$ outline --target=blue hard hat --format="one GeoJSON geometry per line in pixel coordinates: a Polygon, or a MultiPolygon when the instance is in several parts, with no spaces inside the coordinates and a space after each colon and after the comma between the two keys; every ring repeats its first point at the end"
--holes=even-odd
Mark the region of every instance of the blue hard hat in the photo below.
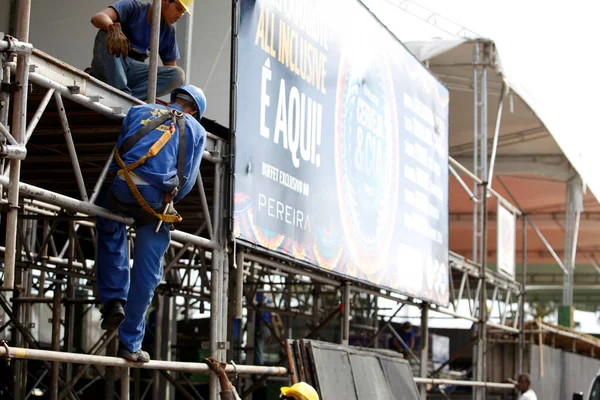
{"type": "Polygon", "coordinates": [[[190,96],[193,100],[195,104],[196,108],[198,112],[195,117],[200,120],[204,113],[206,109],[207,100],[202,89],[190,84],[174,89],[171,93],[171,102],[174,102],[178,94],[184,94],[190,96]]]}

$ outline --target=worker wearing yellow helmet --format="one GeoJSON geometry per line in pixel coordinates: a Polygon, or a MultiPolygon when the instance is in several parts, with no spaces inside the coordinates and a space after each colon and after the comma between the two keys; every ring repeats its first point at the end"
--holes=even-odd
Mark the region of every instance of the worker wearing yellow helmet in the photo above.
{"type": "MultiPolygon", "coordinates": [[[[216,374],[219,380],[221,388],[220,396],[221,400],[239,400],[239,397],[235,389],[229,380],[225,371],[227,364],[220,362],[213,357],[209,357],[202,360],[209,366],[210,370],[216,374]]],[[[280,388],[280,399],[285,400],[320,400],[317,391],[310,385],[304,382],[299,382],[289,387],[284,387],[280,388]]]]}
{"type": "MultiPolygon", "coordinates": [[[[152,8],[150,3],[137,0],[120,0],[94,15],[91,20],[92,25],[99,29],[95,39],[91,69],[87,70],[95,77],[141,100],[146,100],[148,88],[148,73],[149,65],[145,62],[150,53],[152,18],[152,8]]],[[[185,75],[183,70],[175,64],[180,57],[174,24],[186,13],[190,13],[193,0],[161,0],[161,21],[158,53],[163,65],[158,67],[156,91],[158,97],[166,94],[183,84],[185,75]]]]}
{"type": "Polygon", "coordinates": [[[317,392],[313,387],[308,384],[304,382],[299,382],[289,387],[281,387],[280,390],[281,392],[280,399],[285,400],[319,400],[319,396],[317,392]]]}

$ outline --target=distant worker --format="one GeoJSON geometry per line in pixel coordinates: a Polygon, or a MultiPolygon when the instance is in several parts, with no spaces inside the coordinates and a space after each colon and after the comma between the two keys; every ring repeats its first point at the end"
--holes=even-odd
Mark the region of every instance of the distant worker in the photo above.
{"type": "MultiPolygon", "coordinates": [[[[225,371],[227,364],[225,363],[221,363],[213,357],[209,357],[202,360],[208,365],[212,372],[216,374],[219,380],[221,388],[220,396],[222,400],[237,400],[239,397],[235,389],[229,380],[225,371]]],[[[319,400],[319,396],[316,390],[308,384],[304,382],[299,382],[289,387],[281,387],[280,390],[281,394],[279,398],[285,400],[319,400]]]]}
{"type": "MultiPolygon", "coordinates": [[[[91,17],[91,23],[99,30],[95,39],[91,72],[93,76],[124,92],[142,100],[147,99],[149,66],[145,62],[150,53],[152,14],[151,4],[135,0],[121,0],[91,17]]],[[[180,19],[185,12],[189,12],[193,0],[161,0],[161,20],[159,40],[159,56],[164,65],[158,67],[156,92],[158,97],[167,94],[184,83],[184,70],[176,66],[176,62],[180,57],[174,24],[180,19]]]]}
{"type": "Polygon", "coordinates": [[[119,329],[120,346],[117,355],[130,361],[149,362],[149,354],[140,349],[145,331],[145,315],[154,293],[163,275],[162,260],[170,242],[170,229],[172,224],[182,220],[172,206],[189,193],[196,181],[206,142],[206,132],[199,122],[206,108],[206,99],[201,89],[191,85],[187,85],[172,91],[169,105],[148,104],[131,108],[123,122],[122,131],[117,141],[111,171],[117,173],[107,193],[98,197],[98,205],[104,206],[121,215],[131,217],[135,221],[136,233],[133,252],[133,266],[130,272],[127,245],[127,228],[124,223],[98,216],[96,224],[97,232],[97,277],[99,296],[104,307],[101,328],[108,330],[119,329]]]}
{"type": "Polygon", "coordinates": [[[269,326],[271,323],[271,313],[266,311],[261,310],[261,306],[272,306],[271,301],[261,292],[256,293],[257,308],[255,322],[255,346],[254,363],[257,365],[264,365],[264,358],[265,344],[270,343],[271,337],[271,333],[269,326]]]}
{"type": "MultiPolygon", "coordinates": [[[[414,331],[410,322],[405,322],[400,330],[399,335],[402,340],[408,347],[409,351],[413,351],[415,346],[415,335],[414,331]]],[[[408,351],[405,346],[404,347],[394,335],[390,340],[390,348],[399,352],[404,353],[408,353],[408,351]]]]}
{"type": "Polygon", "coordinates": [[[523,374],[518,377],[517,385],[516,383],[517,388],[521,394],[518,400],[537,400],[537,397],[535,393],[531,388],[531,381],[529,375],[523,374]]]}

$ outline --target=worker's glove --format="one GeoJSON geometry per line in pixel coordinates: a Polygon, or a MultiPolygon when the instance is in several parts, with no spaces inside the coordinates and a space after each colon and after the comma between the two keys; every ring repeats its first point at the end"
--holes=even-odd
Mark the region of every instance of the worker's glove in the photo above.
{"type": "Polygon", "coordinates": [[[227,365],[226,363],[222,363],[213,357],[209,357],[204,359],[203,358],[203,362],[207,364],[208,366],[215,374],[220,375],[225,374],[225,369],[227,365]]]}
{"type": "Polygon", "coordinates": [[[125,59],[128,55],[130,43],[126,36],[122,32],[120,23],[114,23],[109,26],[108,30],[107,49],[109,54],[114,56],[118,58],[121,56],[125,59]]]}

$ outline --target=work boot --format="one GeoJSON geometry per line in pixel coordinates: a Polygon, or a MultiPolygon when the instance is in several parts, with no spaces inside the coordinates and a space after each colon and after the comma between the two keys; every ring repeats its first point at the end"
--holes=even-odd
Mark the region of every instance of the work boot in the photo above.
{"type": "Polygon", "coordinates": [[[118,329],[119,325],[125,318],[125,312],[122,301],[118,299],[111,299],[103,309],[103,317],[101,323],[101,329],[111,331],[118,329]]]}
{"type": "Polygon", "coordinates": [[[119,346],[117,353],[117,356],[125,359],[125,360],[133,362],[146,363],[150,361],[150,357],[148,352],[141,350],[134,352],[129,351],[120,341],[119,346]]]}

